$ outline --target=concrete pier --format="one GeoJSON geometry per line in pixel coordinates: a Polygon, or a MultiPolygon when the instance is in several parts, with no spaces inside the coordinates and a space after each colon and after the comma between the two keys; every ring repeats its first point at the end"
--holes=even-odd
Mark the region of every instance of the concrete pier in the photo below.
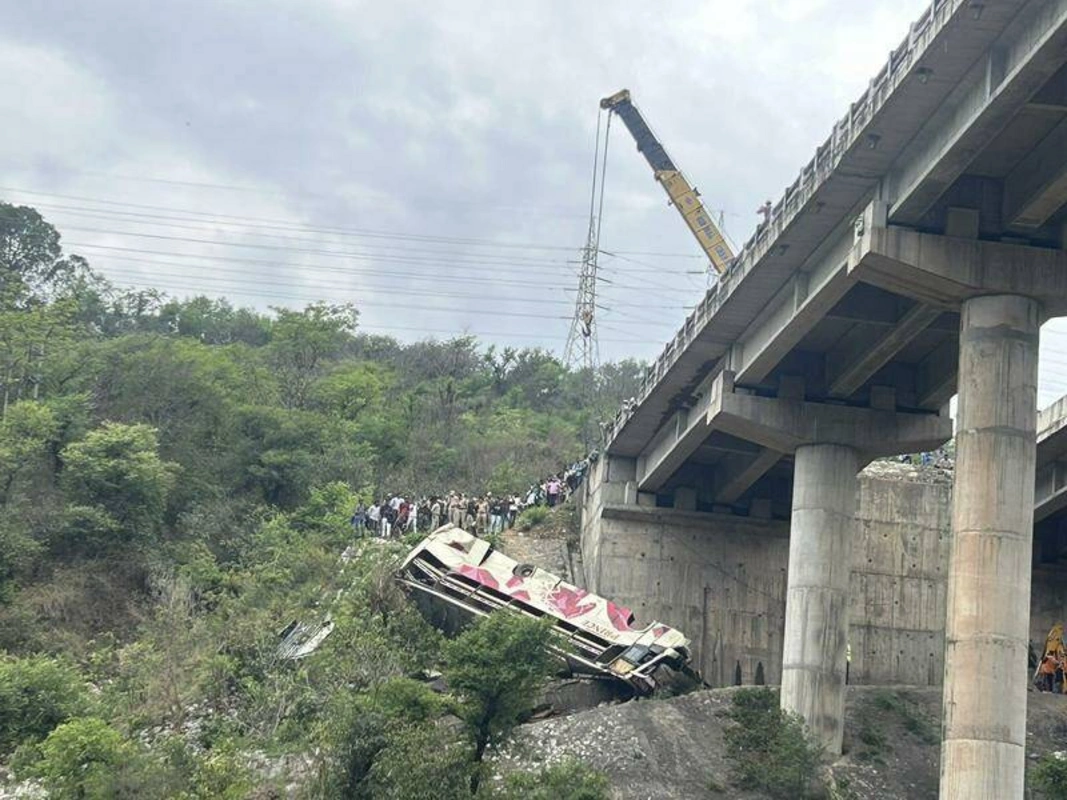
{"type": "Polygon", "coordinates": [[[812,733],[825,745],[829,753],[840,753],[842,742],[851,554],[860,459],[856,449],[836,444],[811,444],[796,449],[790,540],[781,691],[781,707],[804,716],[812,733]]]}
{"type": "Polygon", "coordinates": [[[961,311],[956,463],[947,607],[941,788],[942,800],[998,800],[1024,797],[1028,617],[1030,596],[1035,458],[1036,394],[1040,309],[1037,301],[1019,296],[993,295],[964,300],[961,311]]]}
{"type": "Polygon", "coordinates": [[[841,753],[842,740],[852,538],[855,534],[855,511],[859,469],[878,456],[904,451],[911,452],[934,449],[950,437],[951,421],[939,414],[898,412],[891,392],[882,393],[882,408],[843,406],[803,400],[803,386],[783,386],[785,397],[769,398],[738,391],[731,374],[723,372],[712,386],[705,418],[709,426],[774,451],[794,454],[790,539],[783,648],[781,704],[784,709],[799,713],[830,754],[841,753]]]}

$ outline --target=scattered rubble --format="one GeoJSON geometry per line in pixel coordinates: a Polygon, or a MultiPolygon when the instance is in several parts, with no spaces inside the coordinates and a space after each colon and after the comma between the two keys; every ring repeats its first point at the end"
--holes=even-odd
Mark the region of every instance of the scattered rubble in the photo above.
{"type": "MultiPolygon", "coordinates": [[[[725,716],[737,687],[699,691],[670,699],[640,699],[626,704],[603,706],[574,715],[530,723],[518,729],[511,743],[493,758],[498,777],[514,770],[529,770],[575,757],[610,777],[616,799],[627,800],[670,800],[681,797],[717,797],[762,800],[762,794],[737,790],[729,784],[731,766],[724,754],[723,731],[731,724],[725,716]],[[722,795],[708,794],[712,783],[727,789],[722,795]]],[[[827,775],[841,797],[936,800],[938,788],[941,688],[850,686],[847,697],[845,754],[827,767],[827,775]]],[[[1028,693],[1028,762],[1033,764],[1044,755],[1067,749],[1067,695],[1028,693]]]]}
{"type": "Polygon", "coordinates": [[[903,462],[896,458],[885,458],[872,461],[860,474],[860,478],[869,478],[931,484],[951,484],[953,479],[953,469],[954,463],[950,460],[943,458],[938,462],[927,464],[903,462]]]}

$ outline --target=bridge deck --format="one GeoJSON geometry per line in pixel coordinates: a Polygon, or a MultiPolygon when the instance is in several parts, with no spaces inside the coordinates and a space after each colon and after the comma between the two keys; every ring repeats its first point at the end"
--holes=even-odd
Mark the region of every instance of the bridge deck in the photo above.
{"type": "MultiPolygon", "coordinates": [[[[861,281],[849,268],[856,220],[876,206],[889,224],[906,224],[919,231],[1003,240],[1024,235],[1029,243],[1060,248],[1067,188],[1067,147],[1055,147],[1067,133],[1067,0],[1010,0],[981,4],[958,0],[943,0],[930,6],[776,205],[769,220],[750,238],[730,271],[706,295],[649,370],[634,411],[618,415],[608,437],[608,453],[645,461],[643,488],[652,492],[669,486],[671,477],[685,462],[724,463],[744,444],[718,436],[693,413],[717,371],[732,370],[738,386],[777,395],[784,381],[799,375],[806,398],[865,405],[872,403],[872,387],[891,387],[898,408],[935,412],[955,393],[957,316],[954,309],[921,302],[919,298],[861,281]],[[661,465],[655,460],[678,445],[683,448],[661,465]]],[[[757,448],[747,463],[771,459],[757,448]]]]}

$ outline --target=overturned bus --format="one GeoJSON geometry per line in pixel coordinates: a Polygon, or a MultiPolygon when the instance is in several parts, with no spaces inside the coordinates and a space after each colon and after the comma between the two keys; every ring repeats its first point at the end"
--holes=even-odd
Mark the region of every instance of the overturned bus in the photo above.
{"type": "Polygon", "coordinates": [[[692,675],[688,667],[688,639],[679,631],[657,622],[635,628],[632,611],[573,585],[533,565],[520,563],[493,548],[490,543],[448,524],[429,535],[407,555],[396,577],[415,599],[424,616],[439,629],[454,633],[473,617],[486,615],[501,609],[553,620],[553,630],[562,642],[552,650],[567,663],[572,672],[621,681],[641,695],[652,693],[657,684],[657,672],[665,667],[692,675]]]}

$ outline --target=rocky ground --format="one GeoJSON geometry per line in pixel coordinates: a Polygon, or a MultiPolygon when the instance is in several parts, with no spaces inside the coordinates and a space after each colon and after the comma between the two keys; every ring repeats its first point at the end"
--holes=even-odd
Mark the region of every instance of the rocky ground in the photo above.
{"type": "Polygon", "coordinates": [[[500,536],[500,550],[521,563],[530,563],[557,575],[578,586],[585,586],[580,549],[577,542],[577,523],[571,506],[565,506],[553,511],[545,521],[525,532],[514,528],[504,531],[500,536]]]}
{"type": "Polygon", "coordinates": [[[885,458],[873,461],[861,472],[861,476],[866,476],[874,478],[887,479],[935,484],[944,483],[951,484],[953,479],[953,462],[944,457],[937,462],[926,465],[909,462],[902,462],[896,458],[885,458]]]}
{"type": "MultiPolygon", "coordinates": [[[[674,800],[678,798],[763,798],[760,794],[739,791],[730,786],[730,765],[724,755],[723,731],[730,723],[724,716],[735,688],[702,691],[664,700],[639,700],[524,725],[511,744],[498,758],[499,769],[529,768],[573,757],[607,773],[618,800],[674,800]]],[[[830,765],[828,773],[839,798],[899,798],[903,800],[933,800],[937,797],[940,717],[940,688],[849,687],[844,754],[830,765]]],[[[1032,763],[1046,753],[1067,749],[1067,696],[1031,693],[1029,697],[1028,757],[1032,763]]]]}

